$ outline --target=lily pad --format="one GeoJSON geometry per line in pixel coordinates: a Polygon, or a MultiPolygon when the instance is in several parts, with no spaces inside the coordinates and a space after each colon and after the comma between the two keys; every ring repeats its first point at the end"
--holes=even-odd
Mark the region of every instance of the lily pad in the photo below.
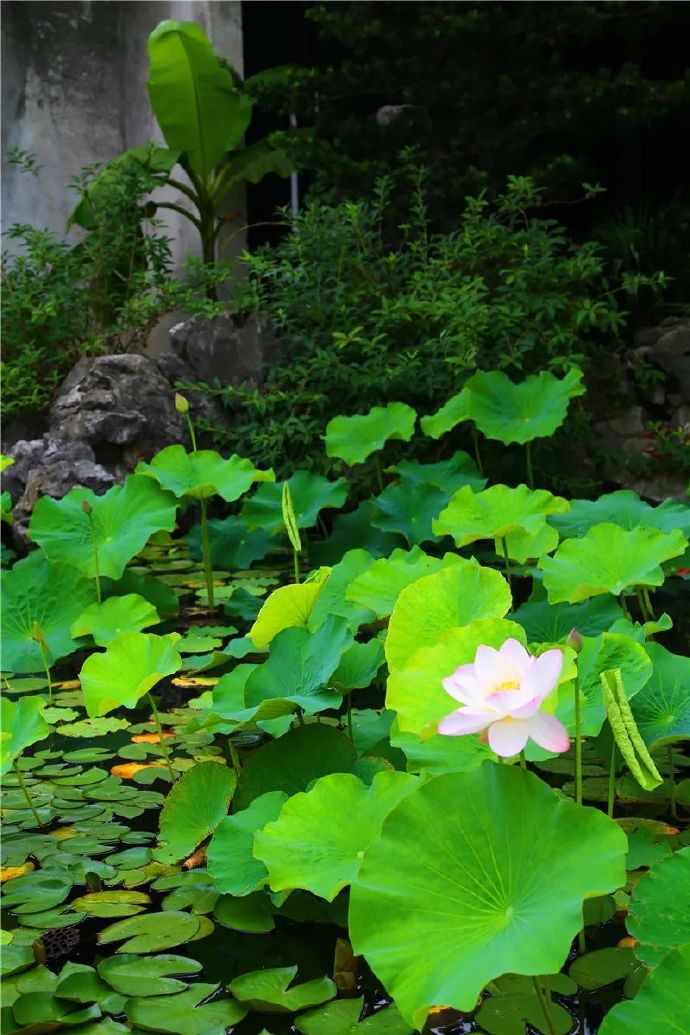
{"type": "Polygon", "coordinates": [[[176,633],[160,636],[138,632],[122,634],[110,643],[105,652],[92,654],[83,665],[79,676],[88,715],[93,718],[102,716],[118,707],[134,708],[139,700],[163,678],[178,671],[182,664],[179,652],[175,646],[180,637],[176,633]]]}
{"type": "MultiPolygon", "coordinates": [[[[314,526],[317,522],[320,511],[327,508],[338,509],[344,505],[347,497],[347,482],[342,478],[332,481],[311,471],[298,470],[287,480],[294,510],[296,524],[298,528],[308,528],[314,526]]],[[[249,529],[262,528],[272,536],[284,533],[284,527],[281,501],[284,482],[261,485],[244,503],[241,513],[241,519],[249,529]]]]}
{"type": "Polygon", "coordinates": [[[579,987],[588,990],[598,989],[619,980],[627,979],[635,964],[635,958],[631,948],[611,947],[592,951],[577,957],[571,965],[568,972],[571,978],[576,981],[579,987]]]}
{"type": "Polygon", "coordinates": [[[181,911],[165,911],[157,913],[149,913],[120,920],[110,925],[98,933],[97,940],[99,946],[122,941],[123,943],[116,951],[120,953],[142,954],[169,949],[192,940],[197,933],[200,925],[199,918],[181,911]]]}
{"type": "Polygon", "coordinates": [[[201,983],[192,985],[187,991],[163,997],[132,998],[125,1004],[125,1012],[132,1028],[165,1033],[171,1035],[214,1035],[231,1028],[246,1016],[247,1011],[231,999],[220,999],[204,1004],[204,1000],[215,994],[218,985],[201,983]]]}
{"type": "Polygon", "coordinates": [[[237,897],[249,895],[266,884],[268,874],[265,864],[253,854],[254,834],[269,822],[277,818],[289,795],[281,791],[272,791],[255,798],[248,807],[223,819],[215,831],[207,849],[207,863],[209,872],[219,892],[237,897]]]}
{"type": "Polygon", "coordinates": [[[214,450],[204,450],[188,453],[180,444],[169,446],[160,451],[149,464],[140,462],[135,473],[155,479],[164,488],[179,498],[186,496],[199,500],[218,495],[227,502],[235,501],[246,492],[254,482],[272,482],[275,476],[271,470],[259,470],[248,460],[235,455],[226,460],[214,450]]]}
{"type": "Polygon", "coordinates": [[[350,933],[354,951],[364,957],[392,996],[403,1017],[421,1029],[432,1005],[451,1005],[460,1010],[473,1011],[482,988],[491,980],[505,973],[545,974],[559,970],[582,923],[582,904],[585,897],[618,889],[625,880],[626,837],[616,824],[595,809],[584,809],[558,796],[538,778],[517,768],[487,763],[474,772],[435,777],[403,799],[385,820],[380,835],[367,849],[350,899],[350,933]]]}
{"type": "Polygon", "coordinates": [[[295,1020],[295,1028],[304,1035],[411,1035],[413,1029],[401,1016],[393,1004],[366,1017],[360,1021],[364,998],[336,1000],[319,1007],[301,1013],[295,1020]]]}
{"type": "Polygon", "coordinates": [[[434,532],[439,535],[451,535],[459,547],[484,539],[500,540],[506,538],[510,556],[517,552],[511,549],[511,538],[522,532],[522,537],[517,540],[518,549],[524,545],[524,536],[534,537],[547,531],[548,541],[539,544],[542,552],[554,549],[558,542],[558,534],[546,525],[546,519],[549,514],[566,511],[570,504],[564,499],[553,495],[545,490],[531,490],[525,484],[514,488],[503,485],[495,485],[476,494],[469,486],[458,490],[433,524],[434,532]]]}
{"type": "Polygon", "coordinates": [[[1,711],[1,729],[0,736],[1,754],[0,775],[6,774],[14,762],[26,748],[48,737],[51,731],[43,715],[45,700],[39,697],[22,697],[15,703],[3,695],[0,703],[1,711]]]}
{"type": "Polygon", "coordinates": [[[73,900],[71,905],[74,910],[83,912],[93,917],[119,917],[136,915],[140,913],[151,904],[151,898],[143,892],[113,890],[88,893],[73,900]]]}
{"type": "Polygon", "coordinates": [[[670,950],[690,942],[690,847],[686,847],[654,865],[649,871],[648,875],[637,884],[633,892],[627,924],[629,931],[638,941],[635,951],[636,956],[649,966],[657,966],[670,950]]]}
{"type": "Polygon", "coordinates": [[[266,865],[270,887],[275,891],[290,891],[300,888],[331,902],[343,888],[356,879],[365,849],[378,834],[384,819],[396,804],[416,787],[417,779],[407,774],[392,771],[379,773],[368,787],[354,775],[335,774],[318,779],[308,792],[293,795],[285,804],[279,816],[256,833],[254,840],[254,855],[266,865]],[[348,822],[346,817],[356,817],[356,822],[348,822]]]}
{"type": "Polygon", "coordinates": [[[648,1035],[666,1033],[677,1035],[690,1035],[690,1021],[687,1008],[687,990],[690,984],[690,943],[671,951],[647,977],[634,999],[617,1003],[606,1015],[599,1030],[600,1035],[648,1035]]]}
{"type": "Polygon", "coordinates": [[[176,503],[173,496],[163,491],[152,480],[135,475],[128,476],[123,485],[115,485],[100,497],[87,488],[75,487],[60,500],[44,497],[36,504],[29,527],[29,537],[40,545],[49,560],[66,562],[91,579],[96,575],[96,553],[98,560],[98,575],[118,580],[128,561],[144,547],[152,535],[160,530],[173,531],[176,520],[176,503]],[[90,517],[82,508],[85,502],[91,509],[90,517]]]}
{"type": "Polygon", "coordinates": [[[161,954],[147,959],[136,955],[116,955],[108,957],[99,963],[98,970],[101,977],[119,993],[128,997],[166,996],[185,990],[186,983],[177,979],[175,975],[191,975],[199,972],[203,966],[199,961],[181,956],[161,954]]]}
{"type": "Polygon", "coordinates": [[[227,815],[228,809],[237,781],[236,770],[214,762],[202,762],[190,769],[172,786],[160,815],[159,845],[154,856],[163,863],[173,863],[189,856],[204,839],[210,835],[227,815]]]}
{"type": "Polygon", "coordinates": [[[538,565],[544,572],[543,579],[550,603],[568,602],[574,603],[599,594],[610,593],[616,596],[637,586],[660,586],[664,583],[663,562],[684,552],[689,543],[680,531],[665,533],[651,528],[637,527],[628,531],[617,524],[603,523],[592,527],[583,538],[564,540],[552,557],[543,556],[538,565]]]}
{"type": "Polygon", "coordinates": [[[78,645],[70,632],[71,626],[87,606],[96,601],[96,588],[74,568],[62,563],[50,564],[42,552],[37,550],[15,564],[13,568],[2,575],[2,624],[3,668],[14,673],[39,672],[45,668],[40,645],[34,638],[37,625],[47,647],[51,665],[76,649],[78,645]]]}
{"type": "Polygon", "coordinates": [[[343,459],[348,466],[364,462],[369,455],[383,448],[388,440],[399,440],[408,441],[412,438],[416,421],[416,411],[405,403],[391,402],[384,406],[373,407],[367,414],[351,416],[338,416],[330,420],[326,429],[326,456],[343,459]]]}
{"type": "Polygon", "coordinates": [[[136,594],[127,594],[122,596],[111,597],[102,603],[95,603],[86,608],[72,626],[70,635],[77,637],[91,635],[98,646],[106,646],[123,632],[138,632],[145,628],[159,623],[160,619],[156,609],[146,600],[136,594]]]}
{"type": "Polygon", "coordinates": [[[234,979],[228,987],[230,991],[241,1003],[249,1008],[264,1012],[293,1013],[305,1008],[318,1005],[334,997],[337,992],[336,984],[327,977],[316,979],[301,984],[291,985],[297,975],[298,966],[270,968],[244,974],[234,979]]]}
{"type": "Polygon", "coordinates": [[[506,444],[515,443],[523,444],[538,438],[550,437],[565,420],[570,400],[585,393],[581,371],[573,366],[561,380],[547,370],[531,376],[516,384],[502,371],[478,371],[467,380],[464,387],[466,414],[486,437],[506,444]]]}
{"type": "Polygon", "coordinates": [[[654,666],[651,677],[644,687],[635,697],[631,705],[634,717],[642,736],[651,752],[677,741],[690,740],[690,658],[673,654],[658,643],[646,643],[645,649],[654,666]]]}

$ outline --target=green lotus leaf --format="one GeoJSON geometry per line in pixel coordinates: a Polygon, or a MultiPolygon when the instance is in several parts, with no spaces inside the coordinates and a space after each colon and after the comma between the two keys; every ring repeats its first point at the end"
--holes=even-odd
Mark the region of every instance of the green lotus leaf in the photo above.
{"type": "Polygon", "coordinates": [[[228,987],[231,992],[243,1005],[256,1010],[279,1013],[296,1012],[307,1007],[318,1005],[335,996],[337,991],[335,983],[327,977],[317,979],[296,985],[292,985],[298,969],[296,965],[291,967],[270,968],[244,974],[234,979],[228,987]]]}
{"type": "Polygon", "coordinates": [[[626,841],[623,831],[600,811],[578,806],[556,795],[540,778],[517,768],[486,763],[475,772],[437,776],[417,788],[396,806],[384,822],[380,836],[367,848],[350,901],[350,935],[355,953],[362,954],[395,1001],[403,1017],[421,1029],[432,1005],[444,1005],[471,1012],[486,982],[507,973],[547,974],[559,971],[582,924],[582,904],[586,896],[611,892],[624,884],[626,841]]]}
{"type": "Polygon", "coordinates": [[[62,563],[49,563],[40,550],[30,554],[2,576],[2,662],[4,670],[19,673],[43,671],[44,665],[40,645],[33,637],[37,624],[47,646],[51,665],[76,649],[78,645],[70,633],[71,626],[87,606],[96,601],[96,588],[74,568],[62,563]]]}
{"type": "Polygon", "coordinates": [[[438,439],[459,424],[471,418],[469,413],[470,401],[469,393],[463,389],[461,392],[451,397],[436,413],[422,417],[420,423],[423,432],[427,437],[438,439]]]}
{"type": "Polygon", "coordinates": [[[384,663],[385,657],[383,643],[378,639],[373,639],[366,642],[354,642],[342,655],[340,662],[331,679],[332,685],[340,694],[355,689],[363,689],[369,687],[375,679],[379,670],[384,663]]]}
{"type": "Polygon", "coordinates": [[[660,645],[651,642],[646,644],[645,649],[654,666],[650,679],[635,697],[631,705],[634,717],[642,736],[651,752],[674,742],[690,739],[690,658],[673,654],[660,645]]]}
{"type": "Polygon", "coordinates": [[[381,494],[374,498],[375,509],[372,519],[373,524],[384,531],[402,535],[410,546],[438,539],[435,529],[435,520],[446,506],[450,497],[449,491],[422,484],[388,486],[381,494]]]}
{"type": "Polygon", "coordinates": [[[563,538],[584,536],[594,524],[613,523],[629,530],[639,527],[654,528],[667,533],[679,530],[690,539],[690,505],[669,498],[658,506],[654,507],[643,501],[632,490],[619,490],[601,496],[595,501],[576,499],[571,501],[571,509],[568,513],[555,515],[549,518],[549,523],[555,527],[563,538]]]}
{"type": "Polygon", "coordinates": [[[690,1035],[690,1020],[687,1007],[687,989],[690,984],[690,944],[685,944],[669,953],[648,976],[634,999],[617,1003],[606,1015],[599,1029],[599,1035],[648,1035],[657,1034],[690,1035]]]}
{"type": "Polygon", "coordinates": [[[330,537],[323,541],[314,541],[309,544],[309,555],[312,563],[324,565],[335,565],[350,551],[356,549],[366,550],[374,557],[387,556],[396,547],[404,545],[401,536],[384,532],[373,525],[372,520],[377,511],[373,499],[368,499],[361,502],[355,510],[350,513],[336,515],[334,521],[330,537]]]}
{"type": "Polygon", "coordinates": [[[361,626],[374,620],[374,613],[368,608],[355,605],[346,598],[347,590],[351,582],[372,564],[373,556],[365,549],[354,549],[348,551],[330,571],[327,583],[318,598],[308,618],[309,628],[316,629],[331,616],[335,615],[346,619],[349,628],[354,632],[361,626]]]}
{"type": "Polygon", "coordinates": [[[202,965],[199,961],[181,956],[161,954],[154,957],[145,958],[135,955],[113,955],[101,961],[98,965],[98,973],[115,991],[128,997],[167,996],[186,989],[186,983],[170,975],[189,975],[197,973],[201,970],[202,965]]]}
{"type": "Polygon", "coordinates": [[[579,987],[588,990],[598,989],[619,980],[627,978],[631,972],[636,962],[631,948],[610,947],[592,951],[577,957],[571,965],[568,972],[571,978],[576,981],[579,987]]]}
{"type": "Polygon", "coordinates": [[[405,754],[407,772],[436,776],[450,772],[469,772],[479,767],[483,762],[494,757],[489,747],[476,736],[453,737],[437,735],[422,739],[413,733],[401,731],[396,721],[391,729],[391,744],[405,754]]]}
{"type": "Polygon", "coordinates": [[[254,853],[267,867],[270,887],[275,891],[290,891],[300,888],[331,902],[344,887],[355,881],[364,851],[380,831],[384,818],[398,802],[416,787],[416,778],[404,773],[390,771],[376,774],[370,787],[351,774],[335,774],[318,779],[308,792],[295,794],[285,803],[279,816],[256,833],[254,840],[254,853]],[[356,822],[346,822],[344,817],[356,817],[356,822]]]}
{"type": "Polygon", "coordinates": [[[115,1014],[120,1014],[124,1005],[124,998],[116,992],[103,981],[92,967],[70,962],[63,967],[57,980],[55,995],[59,998],[82,1004],[97,1003],[102,1010],[115,1014]]]}
{"type": "Polygon", "coordinates": [[[276,740],[268,742],[253,752],[240,774],[233,804],[236,811],[246,808],[258,797],[270,791],[281,791],[288,795],[306,790],[313,781],[328,774],[350,771],[355,760],[355,751],[349,738],[332,726],[317,723],[294,728],[276,740]]]}
{"type": "MultiPolygon", "coordinates": [[[[533,537],[543,532],[548,514],[567,510],[570,504],[564,499],[553,495],[545,490],[532,490],[523,484],[514,489],[504,485],[495,485],[476,494],[469,486],[458,490],[433,524],[434,533],[452,536],[459,547],[484,539],[499,539],[523,532],[523,539],[517,538],[518,547],[525,547],[524,536],[533,537]]],[[[550,528],[551,537],[545,548],[553,549],[559,540],[550,528]]],[[[528,552],[527,556],[538,555],[528,552]]]]}
{"type": "Polygon", "coordinates": [[[338,416],[330,420],[326,428],[326,456],[343,459],[349,467],[362,462],[373,453],[383,448],[388,440],[399,440],[408,441],[412,438],[416,421],[416,411],[408,405],[400,402],[392,402],[382,406],[375,406],[366,415],[338,416]]]}
{"type": "Polygon", "coordinates": [[[543,1001],[538,997],[531,980],[513,975],[509,975],[493,983],[491,995],[482,1001],[476,1014],[476,1021],[487,1035],[524,1035],[526,1023],[535,1031],[543,1032],[548,1031],[556,1035],[568,1035],[572,1029],[573,1017],[565,1008],[552,1000],[550,995],[551,987],[543,988],[544,997],[543,1001]],[[548,996],[548,1014],[543,1007],[548,996]]]}
{"type": "Polygon", "coordinates": [[[465,625],[441,631],[432,646],[419,647],[400,666],[391,670],[387,686],[386,707],[396,711],[399,731],[412,733],[424,740],[436,734],[439,721],[458,708],[458,703],[443,689],[442,680],[454,673],[459,666],[473,662],[478,647],[482,644],[498,648],[510,637],[526,642],[523,629],[515,623],[502,619],[478,619],[465,625]]]}
{"type": "Polygon", "coordinates": [[[111,717],[100,717],[62,725],[60,729],[60,735],[72,738],[87,739],[94,737],[106,736],[107,734],[128,728],[130,724],[127,720],[111,717]]]}
{"type": "Polygon", "coordinates": [[[264,863],[253,855],[254,834],[269,822],[277,818],[288,796],[283,791],[272,791],[255,798],[247,808],[224,818],[215,830],[207,850],[207,867],[219,892],[237,897],[248,895],[264,886],[267,881],[267,871],[264,863]]]}
{"type": "Polygon", "coordinates": [[[473,560],[451,566],[419,579],[402,590],[395,604],[390,620],[385,647],[387,660],[390,671],[400,668],[417,649],[435,645],[446,630],[468,624],[477,619],[503,618],[511,606],[511,595],[507,582],[498,572],[481,566],[473,560]]]}
{"type": "Polygon", "coordinates": [[[71,636],[78,637],[90,635],[98,646],[106,646],[123,632],[137,632],[160,621],[159,615],[153,605],[137,594],[128,594],[121,596],[112,596],[101,604],[95,603],[86,608],[71,627],[71,636]]]}
{"type": "Polygon", "coordinates": [[[192,853],[204,839],[210,835],[227,815],[229,804],[238,780],[235,770],[217,762],[201,762],[189,769],[173,784],[159,818],[159,846],[155,852],[155,858],[164,863],[178,862],[192,853]]]}
{"type": "Polygon", "coordinates": [[[393,1004],[366,1017],[360,1021],[364,998],[336,1000],[319,1007],[301,1013],[295,1020],[295,1028],[304,1035],[411,1035],[413,1030],[403,1019],[393,1004]]]}
{"type": "MultiPolygon", "coordinates": [[[[601,674],[619,668],[626,696],[629,701],[647,684],[652,674],[652,663],[646,648],[629,637],[618,633],[603,633],[597,638],[585,638],[582,650],[578,657],[579,684],[581,697],[581,730],[584,736],[596,736],[600,731],[606,716],[601,687],[601,674]]],[[[556,713],[569,730],[574,734],[574,693],[564,686],[556,713]]]]}
{"type": "Polygon", "coordinates": [[[446,554],[443,560],[428,555],[416,545],[410,550],[395,549],[388,558],[380,558],[372,563],[351,581],[346,590],[346,598],[357,606],[371,610],[378,619],[388,617],[392,612],[396,600],[404,588],[423,576],[432,574],[442,568],[463,561],[457,554],[446,554]]]}
{"type": "Polygon", "coordinates": [[[4,945],[0,958],[0,975],[4,978],[25,970],[34,965],[36,961],[32,945],[4,945]]]}
{"type": "Polygon", "coordinates": [[[452,457],[444,461],[423,464],[415,460],[404,459],[388,469],[398,475],[400,484],[408,487],[414,485],[425,485],[446,490],[450,495],[464,485],[470,485],[476,492],[486,487],[487,479],[480,474],[474,459],[463,450],[458,450],[452,457]]]}
{"type": "Polygon", "coordinates": [[[70,906],[75,910],[97,917],[110,917],[135,915],[143,911],[151,902],[150,896],[142,892],[130,891],[109,890],[105,891],[88,893],[73,900],[70,906]]]}
{"type": "Polygon", "coordinates": [[[487,438],[497,440],[506,445],[513,443],[523,444],[538,438],[550,437],[565,420],[570,400],[585,393],[581,371],[574,366],[561,380],[546,370],[528,377],[522,382],[514,383],[501,371],[477,371],[465,384],[467,415],[487,438]]]}
{"type": "Polygon", "coordinates": [[[22,752],[28,747],[50,736],[51,730],[43,715],[45,700],[41,697],[22,697],[15,703],[3,696],[0,702],[1,713],[0,734],[1,756],[0,775],[5,775],[22,752]]]}
{"type": "Polygon", "coordinates": [[[279,632],[295,626],[305,626],[315,605],[327,582],[328,574],[323,577],[309,582],[281,587],[273,591],[263,605],[248,634],[255,646],[262,649],[266,648],[279,632]]]}
{"type": "Polygon", "coordinates": [[[658,586],[663,585],[664,575],[661,566],[663,562],[684,552],[689,542],[680,531],[665,533],[656,529],[639,527],[629,530],[615,524],[603,523],[592,527],[582,538],[564,540],[552,557],[542,557],[537,565],[544,571],[543,581],[550,603],[568,602],[574,603],[599,594],[610,593],[617,596],[637,585],[658,586]]]}
{"type": "Polygon", "coordinates": [[[49,1027],[50,1031],[67,1026],[77,1026],[82,1023],[100,1018],[101,1012],[99,1006],[77,1007],[68,1000],[59,999],[48,992],[32,992],[19,996],[11,1008],[17,1027],[40,1025],[49,1027]]]}
{"type": "MultiPolygon", "coordinates": [[[[339,509],[344,505],[347,497],[347,482],[342,478],[331,481],[321,475],[305,470],[295,472],[287,481],[291,496],[298,528],[308,528],[316,525],[320,510],[328,508],[339,509]]],[[[240,517],[249,529],[261,528],[273,536],[281,534],[284,530],[281,501],[284,483],[274,483],[261,486],[244,502],[240,517]]]]}
{"type": "Polygon", "coordinates": [[[235,1001],[228,999],[216,999],[208,1003],[203,1002],[217,991],[218,986],[214,984],[200,983],[191,985],[186,991],[159,998],[155,996],[129,999],[125,1005],[125,1010],[131,1029],[166,1033],[166,1035],[217,1035],[239,1023],[246,1015],[247,1011],[235,1001]]]}
{"type": "Polygon", "coordinates": [[[128,568],[119,580],[108,587],[108,596],[120,596],[130,594],[136,594],[147,600],[156,610],[162,619],[178,616],[179,608],[179,602],[173,588],[154,576],[137,574],[128,568]]]}
{"type": "Polygon", "coordinates": [[[149,464],[141,462],[136,469],[136,473],[156,480],[162,488],[172,492],[178,499],[186,496],[199,500],[218,495],[228,503],[238,499],[256,482],[272,482],[275,478],[272,470],[258,470],[250,461],[234,454],[227,460],[214,450],[204,450],[188,453],[182,445],[177,444],[166,447],[157,454],[149,464]]]}
{"type": "Polygon", "coordinates": [[[274,929],[275,923],[273,917],[271,900],[262,892],[257,892],[247,896],[237,897],[230,895],[222,895],[216,902],[213,913],[215,920],[222,925],[237,931],[257,934],[266,933],[274,929]]]}
{"type": "Polygon", "coordinates": [[[139,700],[163,678],[178,671],[182,664],[176,644],[180,637],[176,633],[160,636],[138,632],[122,634],[110,643],[104,653],[93,653],[83,665],[79,676],[88,715],[93,718],[102,716],[118,707],[134,708],[139,700]]]}
{"type": "Polygon", "coordinates": [[[127,477],[123,485],[116,485],[99,497],[87,488],[75,487],[60,500],[44,497],[36,504],[29,527],[29,537],[40,546],[50,561],[65,561],[90,579],[97,574],[114,579],[120,578],[128,561],[140,552],[154,533],[162,530],[171,531],[175,528],[177,506],[174,497],[150,480],[134,474],[127,477]],[[83,509],[84,502],[91,507],[90,517],[83,509]]]}
{"type": "MultiPolygon", "coordinates": [[[[208,521],[211,558],[214,567],[226,570],[247,570],[254,561],[263,559],[276,545],[274,537],[262,529],[251,529],[235,514],[221,520],[213,519],[208,521]]],[[[196,561],[202,558],[201,542],[201,525],[195,525],[187,537],[190,552],[196,561]]]]}
{"type": "Polygon", "coordinates": [[[575,627],[582,636],[594,637],[603,632],[609,631],[612,625],[622,617],[622,611],[616,601],[607,596],[600,596],[573,605],[565,604],[551,605],[545,600],[532,600],[522,604],[512,616],[525,630],[529,642],[544,643],[557,643],[567,637],[575,627]]]}
{"type": "Polygon", "coordinates": [[[122,945],[117,949],[117,953],[128,953],[133,954],[155,952],[168,949],[187,942],[197,935],[200,925],[200,919],[184,912],[176,911],[165,911],[156,913],[148,913],[119,920],[98,932],[97,941],[100,946],[122,941],[122,945]]]}
{"type": "Polygon", "coordinates": [[[63,903],[71,890],[73,881],[71,876],[63,871],[47,869],[35,871],[12,881],[3,892],[3,903],[5,907],[10,906],[13,912],[21,916],[30,913],[44,912],[63,903]]]}
{"type": "Polygon", "coordinates": [[[628,929],[638,942],[634,950],[637,957],[649,966],[657,966],[669,951],[690,942],[690,847],[685,847],[657,863],[650,869],[648,875],[637,884],[632,895],[627,922],[628,929]]]}

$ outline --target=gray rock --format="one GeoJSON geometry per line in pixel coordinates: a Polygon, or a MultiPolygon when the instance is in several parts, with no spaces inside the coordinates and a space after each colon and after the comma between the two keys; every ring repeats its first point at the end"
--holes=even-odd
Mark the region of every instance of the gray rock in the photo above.
{"type": "Polygon", "coordinates": [[[637,348],[634,350],[632,362],[641,362],[655,366],[665,373],[667,380],[676,383],[668,387],[675,388],[685,403],[690,403],[690,319],[671,317],[663,321],[656,327],[643,329],[636,337],[637,348]]]}
{"type": "Polygon", "coordinates": [[[194,317],[171,328],[170,337],[173,350],[194,372],[195,380],[211,385],[230,385],[248,381],[258,384],[263,382],[268,366],[282,354],[282,347],[277,338],[271,316],[266,313],[251,314],[241,325],[231,314],[227,313],[210,320],[200,317],[194,317]]]}

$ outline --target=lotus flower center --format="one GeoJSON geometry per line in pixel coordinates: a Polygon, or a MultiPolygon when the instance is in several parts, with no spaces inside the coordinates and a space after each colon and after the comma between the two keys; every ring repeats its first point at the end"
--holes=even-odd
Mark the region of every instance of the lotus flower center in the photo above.
{"type": "Polygon", "coordinates": [[[514,681],[506,681],[496,686],[494,692],[499,692],[516,691],[520,689],[520,687],[518,683],[514,681]]]}

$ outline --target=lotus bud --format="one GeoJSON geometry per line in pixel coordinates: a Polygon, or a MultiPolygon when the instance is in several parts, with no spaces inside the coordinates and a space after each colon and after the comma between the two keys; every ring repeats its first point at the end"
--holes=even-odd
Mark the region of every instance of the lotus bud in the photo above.
{"type": "Polygon", "coordinates": [[[566,642],[569,647],[575,651],[575,653],[580,653],[584,645],[584,640],[580,632],[574,627],[569,634],[566,642]]]}
{"type": "Polygon", "coordinates": [[[82,508],[83,512],[87,515],[91,515],[93,509],[91,505],[87,500],[82,500],[82,508]]]}
{"type": "Polygon", "coordinates": [[[189,402],[184,396],[179,393],[175,393],[175,407],[177,412],[182,415],[187,415],[189,412],[189,402]]]}

